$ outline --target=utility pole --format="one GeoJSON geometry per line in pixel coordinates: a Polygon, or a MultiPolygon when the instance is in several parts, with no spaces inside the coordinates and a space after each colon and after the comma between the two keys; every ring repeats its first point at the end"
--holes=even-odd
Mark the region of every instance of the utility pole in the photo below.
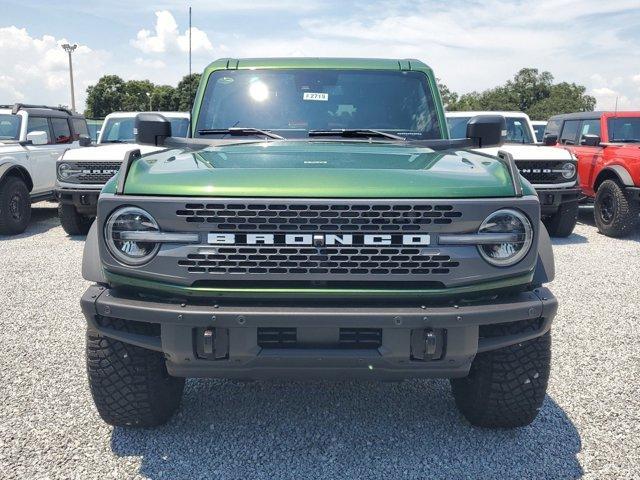
{"type": "Polygon", "coordinates": [[[77,44],[69,45],[71,44],[63,44],[62,47],[68,54],[69,64],[70,83],[71,93],[71,109],[73,113],[76,113],[75,102],[74,84],[73,77],[72,56],[72,52],[77,48],[77,44]]]}

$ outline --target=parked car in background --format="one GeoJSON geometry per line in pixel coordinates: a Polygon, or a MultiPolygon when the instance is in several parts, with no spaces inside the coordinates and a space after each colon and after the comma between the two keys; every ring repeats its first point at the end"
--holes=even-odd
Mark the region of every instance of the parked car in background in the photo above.
{"type": "Polygon", "coordinates": [[[88,128],[84,117],[74,114],[65,108],[22,104],[0,106],[0,234],[17,234],[25,231],[31,216],[31,202],[53,199],[56,181],[56,160],[65,151],[73,151],[79,147],[90,144],[88,128]]]}
{"type": "Polygon", "coordinates": [[[625,236],[638,226],[640,207],[640,111],[632,112],[584,112],[559,115],[551,117],[545,130],[544,142],[571,151],[578,159],[578,169],[581,188],[585,195],[594,199],[594,220],[599,231],[607,236],[618,237],[625,236]]]}
{"type": "MultiPolygon", "coordinates": [[[[98,144],[119,143],[134,143],[134,128],[136,115],[142,112],[116,112],[108,115],[103,122],[97,142],[98,144]]],[[[177,137],[188,137],[188,132],[190,115],[186,112],[156,112],[168,118],[172,126],[172,129],[177,137]]]]}
{"type": "MultiPolygon", "coordinates": [[[[83,235],[87,233],[95,215],[97,198],[104,184],[118,171],[123,160],[130,151],[137,149],[143,154],[161,149],[153,146],[132,144],[134,140],[134,128],[137,112],[119,112],[108,115],[105,119],[96,145],[81,152],[69,151],[64,153],[57,164],[57,173],[56,196],[59,201],[58,213],[65,232],[71,235],[83,235]]],[[[156,112],[163,115],[176,129],[176,137],[186,137],[189,132],[189,113],[181,112],[156,112]]]]}
{"type": "Polygon", "coordinates": [[[547,125],[547,121],[538,121],[532,120],[531,123],[532,126],[534,131],[535,137],[537,143],[541,143],[543,142],[543,138],[546,125],[547,125]]]}
{"type": "Polygon", "coordinates": [[[450,140],[433,70],[416,59],[270,58],[266,59],[219,59],[204,70],[194,105],[193,139],[172,139],[172,127],[160,114],[139,114],[136,125],[138,141],[164,150],[141,156],[128,156],[117,177],[106,183],[98,202],[98,213],[85,242],[82,276],[93,283],[80,300],[87,322],[87,374],[98,413],[111,425],[147,427],[165,423],[179,407],[186,377],[268,378],[309,377],[388,379],[411,377],[450,377],[455,403],[472,425],[503,428],[523,426],[534,420],[544,400],[550,366],[550,329],[558,302],[544,285],[555,277],[550,239],[541,223],[539,200],[532,186],[520,176],[510,154],[500,159],[467,148],[502,144],[503,116],[479,116],[469,121],[464,139],[450,140]]]}
{"type": "Polygon", "coordinates": [[[495,114],[505,117],[507,129],[505,143],[502,147],[482,148],[477,150],[497,156],[499,150],[507,151],[513,156],[522,176],[532,184],[539,195],[543,220],[550,235],[558,237],[565,237],[571,234],[577,221],[580,192],[577,183],[577,161],[570,152],[537,144],[534,129],[528,115],[521,112],[498,111],[492,112],[450,112],[446,113],[451,138],[463,137],[468,121],[475,115],[495,114]]]}

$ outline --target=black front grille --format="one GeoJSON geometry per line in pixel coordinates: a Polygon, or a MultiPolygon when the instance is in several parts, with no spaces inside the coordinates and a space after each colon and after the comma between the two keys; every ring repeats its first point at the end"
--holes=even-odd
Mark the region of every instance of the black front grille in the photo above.
{"type": "Polygon", "coordinates": [[[242,274],[326,274],[351,276],[356,275],[436,275],[449,274],[451,270],[459,266],[459,262],[452,260],[450,256],[438,254],[425,254],[421,248],[393,247],[368,247],[356,246],[333,248],[322,248],[279,246],[257,246],[253,247],[220,247],[215,249],[215,253],[200,253],[188,254],[186,259],[178,259],[178,265],[190,273],[206,273],[214,275],[242,274]]]}
{"type": "Polygon", "coordinates": [[[293,204],[189,203],[182,208],[176,211],[176,215],[187,222],[207,224],[210,229],[243,232],[247,231],[308,232],[411,232],[424,230],[431,225],[451,224],[454,220],[462,217],[462,212],[447,204],[396,204],[392,205],[375,203],[367,204],[332,203],[293,204]]]}
{"type": "Polygon", "coordinates": [[[79,183],[96,184],[101,184],[105,183],[115,175],[121,166],[121,162],[77,162],[74,167],[83,171],[74,177],[74,180],[79,183]]]}
{"type": "Polygon", "coordinates": [[[382,344],[382,330],[373,328],[340,328],[339,344],[341,348],[354,349],[378,349],[382,344]]]}
{"type": "Polygon", "coordinates": [[[271,327],[257,328],[257,343],[260,347],[269,349],[282,348],[293,348],[297,346],[297,332],[295,328],[271,327]]]}
{"type": "Polygon", "coordinates": [[[537,184],[549,184],[566,183],[572,179],[565,179],[560,171],[561,167],[567,161],[516,161],[516,164],[522,176],[534,185],[537,184]]]}

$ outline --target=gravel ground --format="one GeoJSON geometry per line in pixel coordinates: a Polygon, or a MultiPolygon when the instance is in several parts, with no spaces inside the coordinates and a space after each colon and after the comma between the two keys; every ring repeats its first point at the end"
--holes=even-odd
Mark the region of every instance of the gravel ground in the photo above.
{"type": "Polygon", "coordinates": [[[558,278],[551,287],[562,303],[554,326],[553,369],[548,397],[539,417],[531,426],[513,431],[489,431],[471,428],[457,415],[447,382],[417,380],[394,383],[343,382],[279,383],[189,380],[180,412],[167,426],[154,430],[131,430],[108,427],[99,419],[89,394],[84,365],[84,321],[79,308],[79,298],[87,284],[79,276],[83,239],[66,237],[50,204],[39,204],[28,232],[20,236],[0,239],[0,479],[13,478],[529,478],[640,478],[640,395],[640,298],[638,291],[640,264],[640,232],[627,240],[615,240],[597,234],[590,211],[581,211],[580,224],[571,238],[555,241],[558,278]]]}

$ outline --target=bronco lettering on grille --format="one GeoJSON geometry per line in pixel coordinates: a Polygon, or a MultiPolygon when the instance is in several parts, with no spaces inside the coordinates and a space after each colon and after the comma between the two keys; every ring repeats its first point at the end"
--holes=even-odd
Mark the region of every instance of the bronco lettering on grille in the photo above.
{"type": "Polygon", "coordinates": [[[331,234],[245,234],[219,233],[209,233],[207,240],[208,244],[221,245],[312,245],[317,247],[345,245],[349,246],[358,245],[376,246],[381,245],[400,245],[419,246],[430,245],[430,234],[407,234],[403,235],[383,234],[345,234],[341,235],[331,234]]]}

